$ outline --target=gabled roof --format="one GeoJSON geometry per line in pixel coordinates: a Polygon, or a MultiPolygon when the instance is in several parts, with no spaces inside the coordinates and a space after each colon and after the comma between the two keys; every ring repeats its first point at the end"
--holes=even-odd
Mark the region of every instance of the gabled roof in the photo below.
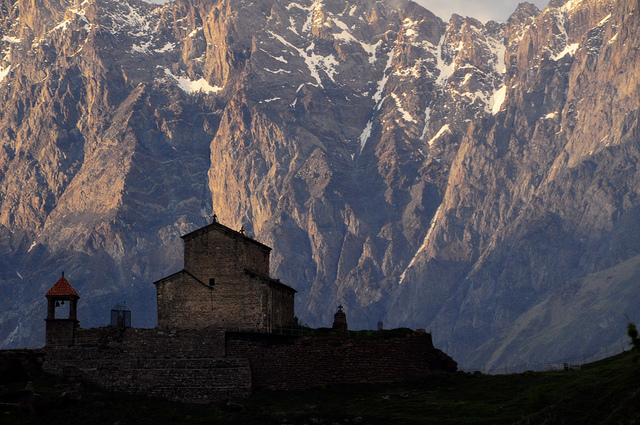
{"type": "Polygon", "coordinates": [[[214,230],[223,233],[227,234],[229,236],[255,244],[261,247],[262,249],[270,251],[272,250],[272,248],[250,237],[243,233],[245,231],[237,231],[230,228],[222,224],[217,221],[215,221],[205,226],[195,230],[180,237],[185,241],[214,230]]]}
{"type": "Polygon", "coordinates": [[[194,275],[188,271],[184,269],[173,274],[153,282],[153,284],[157,286],[160,283],[165,281],[172,280],[179,276],[184,274],[188,276],[196,281],[201,284],[208,288],[212,287],[203,282],[194,275]]]}
{"type": "Polygon", "coordinates": [[[244,271],[246,274],[252,277],[256,277],[262,280],[268,284],[272,286],[280,287],[281,288],[292,292],[297,294],[297,290],[283,283],[278,279],[274,279],[268,276],[266,276],[260,273],[247,268],[245,268],[244,271]]]}
{"type": "Polygon", "coordinates": [[[74,296],[80,298],[78,294],[65,278],[63,273],[63,275],[53,286],[46,294],[46,297],[71,296],[74,296]]]}

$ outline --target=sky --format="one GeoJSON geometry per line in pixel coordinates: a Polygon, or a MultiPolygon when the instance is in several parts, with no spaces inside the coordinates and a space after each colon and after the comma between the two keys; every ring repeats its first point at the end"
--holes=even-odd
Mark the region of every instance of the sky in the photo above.
{"type": "MultiPolygon", "coordinates": [[[[501,22],[506,22],[507,18],[514,12],[518,4],[526,0],[426,0],[413,0],[417,3],[421,5],[442,19],[447,23],[454,12],[460,15],[473,17],[484,22],[492,19],[501,22]]],[[[548,0],[527,0],[528,2],[536,5],[539,9],[543,9],[548,4],[548,0]]]]}

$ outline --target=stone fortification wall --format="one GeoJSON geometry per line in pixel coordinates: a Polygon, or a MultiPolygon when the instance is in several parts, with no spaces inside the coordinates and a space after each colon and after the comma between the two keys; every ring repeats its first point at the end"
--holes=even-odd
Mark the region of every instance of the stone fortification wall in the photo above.
{"type": "Polygon", "coordinates": [[[169,330],[103,327],[104,328],[81,329],[76,332],[76,346],[89,347],[100,347],[115,350],[123,350],[133,355],[142,354],[149,356],[156,356],[182,358],[215,357],[226,357],[224,348],[225,336],[224,330],[214,328],[196,329],[173,329],[169,330]]]}
{"type": "Polygon", "coordinates": [[[47,355],[43,367],[48,372],[56,374],[75,373],[107,390],[120,391],[161,397],[173,400],[197,403],[249,395],[252,387],[250,366],[246,359],[224,358],[224,331],[214,329],[194,330],[174,330],[101,328],[79,331],[77,341],[78,345],[74,347],[45,347],[47,355]]]}
{"type": "Polygon", "coordinates": [[[303,389],[325,384],[395,381],[414,378],[438,371],[455,371],[457,365],[450,357],[433,347],[430,334],[416,334],[385,340],[357,339],[342,337],[297,337],[260,333],[226,332],[220,329],[180,330],[99,328],[79,331],[75,347],[45,347],[46,357],[43,369],[54,374],[74,373],[108,390],[142,394],[189,402],[205,402],[249,395],[252,389],[303,389]]]}
{"type": "Polygon", "coordinates": [[[325,384],[396,381],[414,378],[438,371],[455,371],[458,365],[448,356],[441,351],[434,348],[430,334],[417,334],[406,337],[383,340],[364,340],[335,337],[308,337],[298,338],[273,335],[237,333],[227,333],[226,342],[226,354],[230,357],[246,357],[251,364],[253,387],[259,389],[303,389],[325,384]]]}

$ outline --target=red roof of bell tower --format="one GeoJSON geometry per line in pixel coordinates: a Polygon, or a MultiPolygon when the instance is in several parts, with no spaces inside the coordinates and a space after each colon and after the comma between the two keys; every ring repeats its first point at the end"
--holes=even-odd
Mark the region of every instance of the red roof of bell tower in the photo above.
{"type": "Polygon", "coordinates": [[[56,296],[74,296],[79,298],[79,296],[72,286],[70,284],[64,277],[64,271],[61,277],[46,294],[45,297],[56,296]]]}

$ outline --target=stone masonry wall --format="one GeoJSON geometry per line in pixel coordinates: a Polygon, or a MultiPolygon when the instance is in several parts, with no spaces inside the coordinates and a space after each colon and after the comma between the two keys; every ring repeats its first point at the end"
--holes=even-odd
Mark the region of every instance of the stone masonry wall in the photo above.
{"type": "Polygon", "coordinates": [[[78,321],[74,319],[46,319],[46,345],[55,346],[66,346],[73,345],[78,325],[78,321]]]}
{"type": "MultiPolygon", "coordinates": [[[[163,328],[199,328],[214,324],[218,327],[232,330],[255,331],[265,332],[270,330],[270,315],[268,311],[269,306],[270,292],[276,292],[260,279],[244,273],[232,282],[220,279],[214,286],[210,287],[205,286],[187,273],[179,273],[156,283],[158,292],[158,327],[163,328]]],[[[291,323],[293,316],[293,299],[292,294],[288,299],[290,306],[287,310],[291,317],[287,323],[291,323]]]]}
{"type": "Polygon", "coordinates": [[[408,337],[383,340],[362,340],[337,337],[299,338],[270,335],[227,333],[226,352],[229,357],[241,356],[249,359],[252,371],[253,386],[257,389],[302,389],[320,385],[340,383],[384,382],[410,379],[438,371],[456,371],[457,364],[447,355],[433,347],[430,334],[417,334],[408,337]]]}
{"type": "Polygon", "coordinates": [[[206,286],[188,273],[183,271],[156,282],[157,290],[158,322],[158,328],[195,328],[206,327],[219,322],[224,311],[219,309],[218,300],[214,300],[214,292],[220,292],[218,288],[206,286]]]}
{"type": "Polygon", "coordinates": [[[268,307],[271,311],[272,323],[270,331],[273,331],[280,327],[293,324],[295,315],[294,308],[294,299],[295,293],[282,287],[275,286],[271,288],[270,292],[271,296],[269,300],[270,306],[268,307]]]}
{"type": "Polygon", "coordinates": [[[189,330],[177,330],[100,328],[79,331],[75,347],[46,347],[44,370],[53,374],[76,373],[106,389],[162,397],[186,402],[201,403],[248,395],[254,389],[302,389],[327,384],[394,381],[410,379],[439,371],[453,372],[458,365],[449,357],[433,347],[430,334],[416,334],[401,338],[382,340],[366,340],[341,337],[298,337],[259,333],[227,332],[219,329],[189,330]]]}
{"type": "Polygon", "coordinates": [[[226,357],[224,348],[225,334],[224,330],[216,328],[194,329],[174,329],[170,330],[104,327],[102,328],[82,329],[76,330],[76,347],[100,347],[112,349],[125,349],[132,354],[144,354],[148,356],[158,356],[176,358],[220,357],[226,357]]]}
{"type": "Polygon", "coordinates": [[[78,331],[77,346],[68,348],[56,347],[44,348],[47,354],[43,368],[48,372],[60,375],[70,371],[76,371],[84,378],[108,390],[142,394],[187,402],[200,403],[234,397],[242,397],[250,394],[252,386],[250,366],[246,359],[224,358],[224,331],[213,329],[197,330],[172,330],[99,328],[78,331]]]}
{"type": "Polygon", "coordinates": [[[243,274],[245,269],[249,269],[263,275],[269,275],[269,260],[270,248],[227,227],[217,223],[214,223],[184,236],[184,268],[203,282],[208,283],[210,279],[233,281],[243,274]]]}

